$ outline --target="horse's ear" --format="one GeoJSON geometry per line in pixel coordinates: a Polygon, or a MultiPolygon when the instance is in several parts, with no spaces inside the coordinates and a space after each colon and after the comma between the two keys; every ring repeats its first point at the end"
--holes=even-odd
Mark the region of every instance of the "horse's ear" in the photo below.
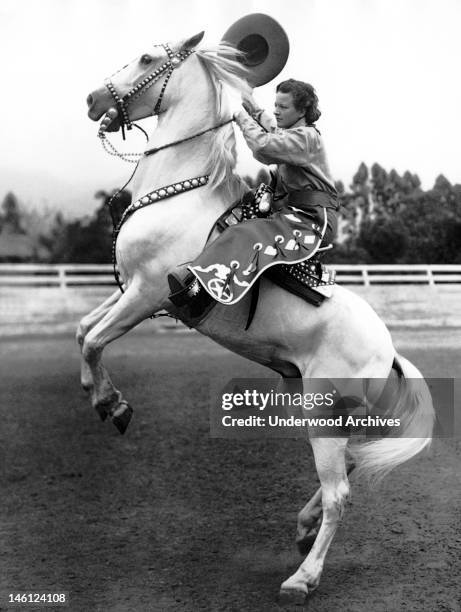
{"type": "Polygon", "coordinates": [[[182,43],[181,48],[183,50],[191,50],[195,48],[201,41],[203,38],[205,32],[203,31],[202,31],[197,34],[188,39],[187,39],[182,43]]]}

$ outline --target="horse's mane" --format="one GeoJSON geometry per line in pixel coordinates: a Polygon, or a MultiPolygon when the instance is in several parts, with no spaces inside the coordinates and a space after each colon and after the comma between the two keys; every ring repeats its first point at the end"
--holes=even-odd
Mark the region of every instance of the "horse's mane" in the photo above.
{"type": "MultiPolygon", "coordinates": [[[[215,111],[217,117],[221,117],[223,110],[223,84],[237,91],[239,95],[252,91],[245,78],[247,70],[237,59],[242,53],[230,45],[222,43],[214,47],[197,50],[196,55],[208,72],[215,94],[216,106],[215,111]]],[[[210,188],[224,187],[231,195],[235,190],[235,186],[236,145],[235,136],[232,124],[231,123],[216,131],[207,161],[207,165],[210,176],[209,183],[210,188]]],[[[245,187],[242,180],[241,187],[245,187]]]]}

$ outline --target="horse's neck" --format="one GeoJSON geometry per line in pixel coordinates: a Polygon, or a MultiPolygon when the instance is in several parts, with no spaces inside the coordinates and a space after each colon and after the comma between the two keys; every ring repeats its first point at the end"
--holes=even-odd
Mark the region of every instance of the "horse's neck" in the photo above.
{"type": "MultiPolygon", "coordinates": [[[[133,200],[137,200],[153,190],[181,181],[205,175],[211,146],[216,133],[212,131],[198,137],[164,149],[152,155],[142,158],[135,175],[133,187],[133,200]]],[[[210,93],[209,79],[203,78],[183,89],[189,92],[182,97],[179,103],[160,115],[157,128],[149,140],[148,149],[159,147],[188,137],[221,123],[222,119],[216,115],[216,102],[214,92],[210,93]]],[[[234,178],[238,185],[238,176],[234,178]]],[[[223,206],[229,204],[223,201],[223,206]]]]}
{"type": "MultiPolygon", "coordinates": [[[[133,198],[137,199],[157,188],[203,174],[202,170],[206,159],[203,145],[206,139],[202,138],[171,146],[151,155],[141,158],[135,176],[133,190],[133,198]]],[[[178,118],[163,118],[153,135],[149,140],[148,149],[156,148],[182,139],[199,131],[178,118]],[[174,126],[173,130],[169,126],[174,126]]]]}

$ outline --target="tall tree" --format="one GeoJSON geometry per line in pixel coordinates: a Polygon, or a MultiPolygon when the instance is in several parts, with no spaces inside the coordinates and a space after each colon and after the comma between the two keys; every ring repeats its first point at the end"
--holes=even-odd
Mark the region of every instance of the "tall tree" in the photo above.
{"type": "Polygon", "coordinates": [[[112,253],[112,241],[113,223],[111,213],[112,212],[115,225],[119,223],[122,213],[131,201],[131,194],[126,190],[113,197],[115,192],[111,194],[104,191],[98,191],[94,196],[102,202],[92,217],[78,220],[62,225],[62,218],[56,218],[54,229],[54,237],[50,259],[56,263],[107,263],[111,261],[112,253]],[[111,208],[108,207],[111,200],[111,208]]]}
{"type": "Polygon", "coordinates": [[[12,192],[8,192],[5,196],[2,205],[2,212],[0,215],[0,230],[13,234],[25,234],[25,231],[22,226],[20,206],[17,197],[12,192]]]}

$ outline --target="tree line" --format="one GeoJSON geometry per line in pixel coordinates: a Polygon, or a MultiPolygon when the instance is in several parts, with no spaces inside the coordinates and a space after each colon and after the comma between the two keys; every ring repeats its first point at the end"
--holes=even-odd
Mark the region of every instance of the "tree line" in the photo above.
{"type": "MultiPolygon", "coordinates": [[[[339,181],[337,185],[341,206],[339,213],[338,236],[334,249],[325,256],[332,263],[440,264],[461,263],[461,185],[453,185],[441,174],[430,190],[423,190],[418,176],[407,171],[401,176],[394,169],[389,172],[376,163],[369,168],[362,162],[347,188],[339,181]]],[[[131,200],[131,194],[125,190],[119,193],[100,191],[95,194],[98,204],[93,216],[67,221],[61,213],[31,211],[24,208],[13,193],[8,193],[3,200],[0,212],[0,261],[7,262],[21,261],[55,263],[108,263],[111,259],[113,223],[117,223],[131,200]]],[[[263,169],[256,178],[244,177],[250,187],[256,187],[261,182],[267,182],[267,174],[263,169]]]]}
{"type": "Polygon", "coordinates": [[[461,263],[461,185],[452,185],[443,175],[439,175],[431,189],[423,190],[418,176],[407,171],[401,176],[394,170],[387,172],[378,164],[373,164],[370,169],[362,162],[347,191],[341,183],[337,185],[342,204],[340,214],[338,243],[329,259],[338,263],[403,264],[440,264],[461,263]]]}

